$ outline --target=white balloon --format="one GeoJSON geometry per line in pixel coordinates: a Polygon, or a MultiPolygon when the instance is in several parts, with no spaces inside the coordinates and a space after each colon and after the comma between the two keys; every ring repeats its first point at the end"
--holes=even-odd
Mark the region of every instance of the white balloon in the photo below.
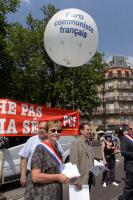
{"type": "Polygon", "coordinates": [[[63,66],[70,67],[76,67],[81,66],[89,62],[90,60],[94,55],[97,49],[98,45],[98,32],[96,24],[93,18],[89,15],[83,11],[73,8],[69,8],[71,9],[65,9],[58,12],[50,19],[46,27],[44,34],[44,45],[47,53],[52,60],[56,63],[63,66]]]}

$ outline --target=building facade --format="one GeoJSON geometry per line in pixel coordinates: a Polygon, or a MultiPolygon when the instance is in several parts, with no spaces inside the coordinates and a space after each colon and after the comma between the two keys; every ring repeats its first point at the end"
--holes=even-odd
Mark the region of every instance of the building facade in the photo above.
{"type": "Polygon", "coordinates": [[[108,129],[112,130],[117,126],[115,125],[123,124],[127,127],[128,123],[133,122],[133,69],[129,66],[128,66],[124,57],[122,56],[114,56],[113,59],[108,65],[105,70],[105,76],[104,83],[98,87],[98,96],[100,100],[101,104],[100,107],[98,107],[96,111],[94,111],[90,119],[93,130],[96,133],[98,129],[108,129]]]}

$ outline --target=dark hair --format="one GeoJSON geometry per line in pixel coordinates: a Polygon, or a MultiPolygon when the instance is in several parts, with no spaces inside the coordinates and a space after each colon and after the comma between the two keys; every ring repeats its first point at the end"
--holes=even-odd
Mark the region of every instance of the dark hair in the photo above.
{"type": "Polygon", "coordinates": [[[115,135],[116,133],[119,137],[123,136],[123,134],[124,130],[125,130],[123,126],[117,126],[115,130],[115,135]]]}
{"type": "Polygon", "coordinates": [[[81,123],[79,127],[79,131],[84,129],[85,127],[85,125],[91,126],[89,122],[85,121],[81,122],[81,123]]]}

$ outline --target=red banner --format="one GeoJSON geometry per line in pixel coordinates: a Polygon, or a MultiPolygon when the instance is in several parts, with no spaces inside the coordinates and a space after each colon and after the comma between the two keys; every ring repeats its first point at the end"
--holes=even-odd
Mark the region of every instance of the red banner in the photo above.
{"type": "Polygon", "coordinates": [[[17,101],[6,99],[0,99],[0,136],[29,136],[37,133],[38,127],[38,122],[41,121],[55,120],[59,120],[62,122],[63,128],[62,135],[77,135],[79,134],[78,130],[79,122],[79,113],[78,111],[68,110],[61,109],[49,108],[48,107],[35,104],[33,104],[17,101]]]}

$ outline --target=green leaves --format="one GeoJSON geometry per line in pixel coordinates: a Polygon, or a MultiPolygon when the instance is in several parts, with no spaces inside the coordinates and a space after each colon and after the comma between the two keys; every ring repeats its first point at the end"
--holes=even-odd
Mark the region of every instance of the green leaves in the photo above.
{"type": "Polygon", "coordinates": [[[3,15],[7,14],[11,12],[15,12],[17,8],[18,7],[19,7],[20,0],[1,0],[0,3],[0,15],[3,15]]]}

